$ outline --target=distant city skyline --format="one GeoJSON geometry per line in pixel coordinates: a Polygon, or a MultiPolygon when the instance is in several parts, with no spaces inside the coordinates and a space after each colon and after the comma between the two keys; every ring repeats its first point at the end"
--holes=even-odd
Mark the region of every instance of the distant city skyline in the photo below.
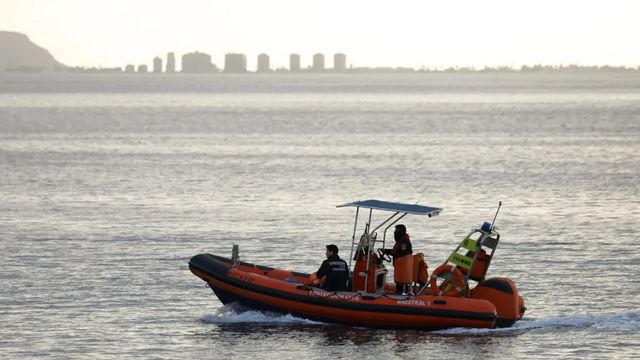
{"type": "Polygon", "coordinates": [[[247,69],[254,72],[258,67],[257,54],[268,53],[271,68],[289,68],[291,54],[301,54],[301,69],[310,65],[309,54],[324,53],[326,63],[335,52],[349,54],[348,62],[363,67],[445,68],[450,67],[517,67],[536,64],[559,65],[604,65],[637,67],[640,63],[640,49],[638,45],[640,2],[628,0],[563,1],[525,0],[515,2],[504,0],[435,2],[426,0],[349,2],[327,0],[320,6],[293,0],[280,0],[273,2],[243,0],[227,1],[202,0],[164,1],[138,0],[133,2],[122,0],[101,1],[67,0],[3,0],[0,4],[0,23],[4,30],[22,32],[55,55],[60,62],[72,66],[99,67],[122,67],[126,64],[145,64],[151,70],[153,56],[162,56],[164,65],[166,52],[181,54],[197,51],[211,55],[213,63],[222,66],[226,53],[247,53],[247,69]]]}
{"type": "MultiPolygon", "coordinates": [[[[247,68],[247,55],[240,53],[228,53],[224,55],[224,62],[219,66],[215,64],[210,54],[194,51],[182,55],[182,62],[179,69],[175,61],[175,52],[168,52],[165,59],[159,56],[154,57],[152,61],[152,73],[173,73],[177,72],[188,73],[214,73],[218,72],[237,73],[253,72],[251,69],[247,68]],[[166,59],[167,66],[163,69],[163,64],[166,59]]],[[[351,69],[352,65],[347,65],[347,56],[343,53],[333,53],[333,64],[327,64],[325,60],[325,54],[317,53],[309,56],[310,62],[307,66],[303,66],[301,54],[289,54],[289,66],[272,67],[269,53],[259,53],[257,57],[257,66],[254,72],[261,73],[285,71],[290,72],[344,72],[351,69]]],[[[143,73],[147,73],[148,65],[144,64],[130,64],[103,69],[108,70],[124,69],[124,72],[134,72],[136,68],[141,69],[143,73]]],[[[80,69],[85,67],[76,67],[80,69]]]]}
{"type": "MultiPolygon", "coordinates": [[[[306,66],[302,66],[300,54],[293,53],[289,55],[289,67],[282,66],[275,68],[270,66],[270,56],[266,53],[257,54],[257,68],[253,70],[247,68],[247,55],[240,53],[225,53],[223,64],[219,67],[212,61],[212,57],[206,53],[195,51],[182,55],[182,65],[179,69],[175,62],[175,52],[166,53],[166,68],[163,69],[163,59],[158,56],[153,58],[153,69],[149,72],[147,64],[128,64],[123,67],[72,67],[65,70],[72,72],[100,72],[111,73],[115,72],[169,74],[175,73],[196,74],[231,73],[299,73],[303,72],[320,74],[325,73],[360,73],[383,72],[409,73],[430,72],[574,72],[640,72],[640,66],[612,66],[608,65],[592,66],[583,66],[575,64],[563,65],[549,65],[537,64],[518,67],[503,66],[478,68],[472,67],[422,68],[402,67],[361,67],[351,64],[347,65],[347,54],[339,53],[333,54],[333,64],[327,64],[325,54],[316,53],[311,56],[311,63],[306,66]]],[[[9,71],[21,72],[20,67],[9,71]]],[[[26,71],[34,71],[27,67],[26,71]]]]}
{"type": "MultiPolygon", "coordinates": [[[[166,71],[162,69],[163,59],[159,57],[153,58],[153,73],[169,73],[203,74],[220,72],[227,73],[280,73],[284,72],[291,73],[343,73],[350,72],[354,73],[373,72],[444,72],[448,71],[463,72],[508,72],[517,71],[524,72],[557,71],[571,72],[584,71],[640,71],[640,66],[632,67],[622,66],[616,67],[607,65],[601,66],[579,66],[575,64],[556,66],[538,64],[532,65],[524,65],[518,68],[506,66],[477,68],[471,67],[427,68],[395,67],[361,67],[351,64],[347,65],[347,54],[339,53],[333,54],[333,64],[327,64],[325,55],[321,53],[316,53],[312,55],[310,64],[306,66],[301,66],[301,55],[292,53],[289,57],[289,67],[282,67],[274,68],[270,66],[270,56],[265,53],[257,54],[257,68],[253,71],[247,68],[247,54],[235,53],[225,54],[224,63],[219,67],[212,61],[212,57],[208,54],[196,51],[182,55],[182,65],[180,69],[176,68],[174,51],[167,53],[166,58],[167,64],[166,71]]],[[[148,67],[144,64],[128,64],[123,67],[103,68],[90,68],[78,67],[70,69],[70,71],[107,72],[111,73],[122,71],[128,73],[136,72],[141,73],[148,73],[148,67]]]]}
{"type": "Polygon", "coordinates": [[[226,53],[224,59],[224,64],[219,67],[213,63],[211,55],[198,51],[182,54],[181,69],[176,65],[175,52],[167,52],[165,62],[161,56],[153,56],[151,68],[146,64],[126,64],[124,69],[120,66],[113,67],[69,66],[58,62],[48,50],[32,42],[26,34],[14,32],[0,31],[0,72],[28,73],[49,72],[98,73],[134,73],[173,74],[178,72],[188,74],[243,73],[310,73],[321,74],[388,72],[400,73],[451,72],[605,72],[640,72],[640,66],[633,67],[621,66],[584,66],[575,64],[556,66],[537,64],[518,67],[506,66],[476,68],[472,67],[421,68],[403,67],[364,67],[351,64],[347,67],[347,55],[343,53],[333,53],[333,64],[328,64],[323,53],[313,53],[311,66],[302,67],[301,54],[289,54],[289,67],[272,67],[269,54],[261,53],[257,55],[257,69],[253,71],[247,67],[247,55],[242,53],[226,53]]]}

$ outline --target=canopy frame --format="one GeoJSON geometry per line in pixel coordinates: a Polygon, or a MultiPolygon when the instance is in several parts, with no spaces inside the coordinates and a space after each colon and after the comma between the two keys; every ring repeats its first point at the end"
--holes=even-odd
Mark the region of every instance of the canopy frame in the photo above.
{"type": "Polygon", "coordinates": [[[410,204],[393,202],[371,199],[369,200],[359,201],[338,205],[337,208],[348,207],[356,207],[356,211],[353,230],[349,261],[349,269],[351,269],[352,263],[354,256],[354,250],[359,251],[361,246],[367,246],[367,253],[365,283],[365,293],[371,289],[367,289],[370,259],[371,254],[374,249],[377,239],[377,235],[376,230],[381,229],[386,223],[390,222],[384,229],[382,244],[383,250],[386,243],[386,234],[388,229],[409,214],[416,215],[425,215],[429,217],[437,216],[444,209],[440,208],[424,206],[415,204],[410,204]],[[368,220],[365,224],[363,234],[358,242],[356,242],[356,233],[360,212],[360,208],[369,209],[368,220]],[[372,214],[374,209],[376,210],[394,212],[388,217],[371,231],[372,214]]]}

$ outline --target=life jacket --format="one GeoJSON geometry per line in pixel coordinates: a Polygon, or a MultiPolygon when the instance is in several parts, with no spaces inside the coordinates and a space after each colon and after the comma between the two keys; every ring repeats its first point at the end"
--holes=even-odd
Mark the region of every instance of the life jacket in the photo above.
{"type": "Polygon", "coordinates": [[[424,253],[419,253],[413,256],[413,282],[421,284],[426,284],[428,281],[428,267],[426,262],[424,259],[424,253]]]}
{"type": "Polygon", "coordinates": [[[392,249],[391,254],[393,256],[394,260],[403,256],[412,254],[412,245],[408,234],[405,234],[403,238],[395,243],[392,249]]]}

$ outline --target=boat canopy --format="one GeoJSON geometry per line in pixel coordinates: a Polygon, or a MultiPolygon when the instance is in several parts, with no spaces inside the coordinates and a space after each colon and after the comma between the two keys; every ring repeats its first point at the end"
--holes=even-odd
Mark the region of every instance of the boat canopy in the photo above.
{"type": "Polygon", "coordinates": [[[425,206],[414,204],[408,204],[370,199],[371,200],[357,201],[336,206],[339,207],[359,207],[379,210],[396,212],[419,215],[426,215],[430,217],[438,215],[443,209],[434,207],[425,206]]]}

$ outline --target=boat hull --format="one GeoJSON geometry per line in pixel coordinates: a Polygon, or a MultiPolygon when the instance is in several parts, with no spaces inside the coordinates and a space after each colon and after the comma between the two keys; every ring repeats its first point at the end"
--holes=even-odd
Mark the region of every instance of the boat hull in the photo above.
{"type": "Polygon", "coordinates": [[[197,276],[207,282],[222,303],[237,302],[249,308],[288,314],[317,321],[378,328],[407,328],[432,330],[456,327],[491,328],[495,326],[497,318],[496,307],[488,300],[425,295],[421,296],[404,296],[384,294],[367,294],[351,292],[329,292],[310,286],[311,280],[310,275],[245,263],[232,267],[229,259],[209,254],[201,254],[193,257],[189,262],[190,270],[197,276]]]}

